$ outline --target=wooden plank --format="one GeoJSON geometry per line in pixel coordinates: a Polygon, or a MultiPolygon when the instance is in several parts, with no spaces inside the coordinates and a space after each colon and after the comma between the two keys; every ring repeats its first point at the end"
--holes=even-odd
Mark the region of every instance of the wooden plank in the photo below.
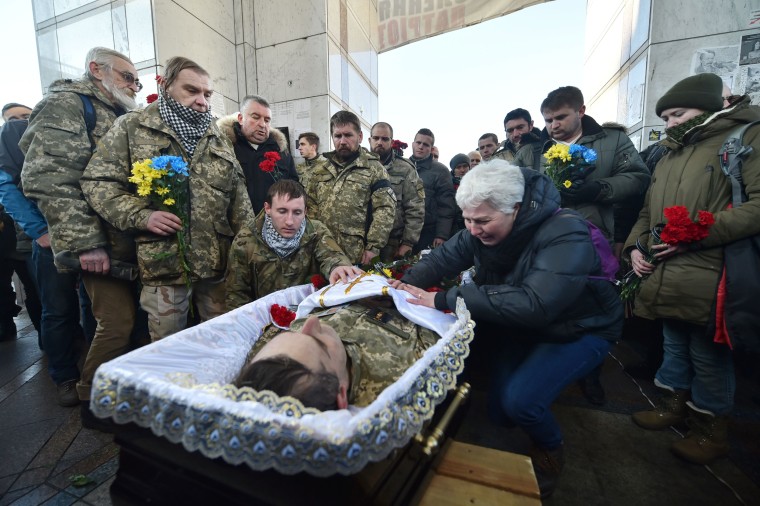
{"type": "Polygon", "coordinates": [[[530,457],[483,447],[476,446],[451,440],[447,447],[436,470],[438,474],[452,477],[468,482],[472,482],[538,499],[540,495],[530,457]]]}
{"type": "Polygon", "coordinates": [[[473,506],[499,505],[504,506],[541,506],[540,499],[513,493],[500,489],[441,475],[434,475],[418,506],[460,506],[464,505],[473,506]]]}

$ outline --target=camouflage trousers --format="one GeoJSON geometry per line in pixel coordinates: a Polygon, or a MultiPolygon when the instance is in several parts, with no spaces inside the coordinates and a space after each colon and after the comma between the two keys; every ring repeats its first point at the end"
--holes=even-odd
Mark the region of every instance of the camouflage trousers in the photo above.
{"type": "Polygon", "coordinates": [[[194,303],[202,322],[220,315],[226,312],[225,293],[225,284],[221,282],[212,282],[205,280],[193,282],[190,289],[184,284],[178,285],[144,286],[140,296],[140,305],[148,314],[148,324],[151,340],[155,341],[187,328],[187,321],[190,304],[194,303]]]}
{"type": "Polygon", "coordinates": [[[90,395],[92,383],[96,369],[102,364],[124,354],[130,350],[131,344],[131,335],[135,320],[136,306],[134,282],[118,279],[108,276],[84,273],[80,276],[91,301],[93,314],[97,323],[95,333],[82,369],[80,381],[76,384],[80,400],[86,401],[90,399],[90,395]]]}

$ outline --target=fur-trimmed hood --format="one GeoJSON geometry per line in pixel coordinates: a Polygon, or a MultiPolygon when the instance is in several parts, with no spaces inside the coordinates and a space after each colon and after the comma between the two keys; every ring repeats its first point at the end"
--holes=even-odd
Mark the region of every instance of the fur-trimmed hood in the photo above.
{"type": "MultiPolygon", "coordinates": [[[[220,118],[217,120],[217,124],[224,134],[229,138],[230,142],[234,145],[238,141],[239,124],[237,118],[237,112],[220,118]]],[[[287,139],[281,131],[274,127],[270,127],[270,140],[274,140],[278,145],[280,152],[288,153],[290,152],[287,139]]]]}

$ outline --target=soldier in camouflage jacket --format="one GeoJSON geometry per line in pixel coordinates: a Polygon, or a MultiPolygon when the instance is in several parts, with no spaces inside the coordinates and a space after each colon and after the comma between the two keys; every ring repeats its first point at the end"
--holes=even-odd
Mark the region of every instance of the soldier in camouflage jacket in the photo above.
{"type": "Polygon", "coordinates": [[[244,228],[235,238],[231,248],[226,279],[226,293],[227,309],[231,310],[276,291],[309,282],[312,275],[321,274],[332,283],[352,275],[359,275],[361,271],[353,267],[328,230],[321,222],[305,218],[305,196],[302,188],[297,182],[290,180],[280,180],[272,185],[268,191],[263,211],[258,215],[254,229],[244,228]],[[300,234],[300,240],[296,241],[285,251],[279,251],[269,245],[265,230],[265,221],[271,222],[273,228],[281,235],[286,234],[296,238],[300,234]],[[282,230],[285,223],[280,216],[288,215],[291,234],[282,230]],[[301,232],[295,232],[301,228],[301,221],[305,222],[301,232]]]}
{"type": "Polygon", "coordinates": [[[185,328],[190,295],[181,265],[176,232],[184,228],[187,245],[185,256],[190,269],[189,277],[194,299],[202,319],[208,319],[225,312],[223,279],[230,245],[235,234],[254,219],[240,166],[227,139],[212,120],[208,106],[210,79],[206,71],[190,60],[176,56],[167,63],[159,100],[142,111],[129,114],[118,120],[101,142],[82,178],[82,188],[89,202],[102,217],[121,231],[135,234],[138,264],[143,287],[140,302],[149,315],[149,329],[154,340],[185,328]],[[174,214],[158,210],[150,198],[138,196],[134,185],[129,180],[133,164],[160,155],[179,156],[188,163],[187,191],[188,195],[187,224],[174,214]]]}
{"type": "Polygon", "coordinates": [[[440,338],[437,334],[408,320],[400,314],[388,296],[361,299],[331,311],[326,316],[295,320],[291,325],[289,333],[270,327],[257,342],[249,355],[253,359],[242,371],[237,381],[238,386],[249,386],[257,390],[270,390],[280,395],[290,395],[299,399],[306,406],[321,409],[344,409],[349,404],[361,407],[369,405],[387,387],[393,383],[440,338]],[[282,369],[292,372],[300,366],[306,367],[296,379],[311,378],[317,388],[311,388],[306,380],[287,385],[278,381],[277,374],[282,369]]]}
{"type": "MultiPolygon", "coordinates": [[[[78,80],[59,80],[50,85],[48,94],[35,108],[19,146],[26,154],[21,176],[24,194],[36,203],[47,222],[49,241],[37,242],[33,256],[39,287],[46,285],[49,289],[40,291],[43,307],[42,340],[51,363],[51,374],[54,378],[64,370],[53,355],[66,356],[69,363],[66,381],[59,384],[59,403],[65,387],[78,376],[74,339],[78,331],[79,313],[74,288],[77,270],[81,269],[81,280],[86,289],[97,325],[76,389],[80,400],[89,401],[92,377],[100,364],[115,358],[129,350],[137,305],[134,278],[135,245],[132,236],[119,231],[98,216],[83,197],[80,179],[97,143],[125,110],[135,108],[134,96],[141,88],[134,65],[126,56],[107,48],[97,47],[87,52],[85,76],[78,80]],[[66,299],[50,287],[69,283],[73,300],[66,299]],[[115,278],[117,262],[126,268],[115,278]],[[45,320],[49,317],[56,322],[48,330],[45,320]],[[62,275],[57,277],[51,272],[56,266],[62,275]],[[52,295],[49,302],[45,293],[52,295]]],[[[82,424],[94,429],[94,419],[85,401],[82,405],[82,424]]],[[[75,404],[77,399],[68,399],[67,405],[75,404]]]]}
{"type": "Polygon", "coordinates": [[[371,130],[370,144],[372,152],[378,156],[388,172],[391,185],[396,196],[396,215],[393,227],[390,234],[388,243],[381,252],[381,258],[385,261],[391,261],[395,258],[402,257],[413,249],[418,242],[425,218],[425,198],[424,185],[415,168],[409,161],[396,154],[392,148],[393,132],[391,125],[384,122],[374,124],[371,130]]]}
{"type": "Polygon", "coordinates": [[[387,172],[375,155],[360,147],[362,136],[359,120],[354,114],[347,111],[340,111],[331,117],[331,132],[336,151],[324,153],[325,162],[315,164],[306,189],[309,197],[308,210],[309,217],[322,221],[333,234],[341,248],[352,262],[366,264],[386,245],[395,220],[396,200],[387,172]]]}

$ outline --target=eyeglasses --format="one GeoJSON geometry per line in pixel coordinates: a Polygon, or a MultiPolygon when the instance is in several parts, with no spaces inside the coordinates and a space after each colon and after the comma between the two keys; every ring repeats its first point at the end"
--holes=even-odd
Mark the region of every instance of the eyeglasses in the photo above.
{"type": "Polygon", "coordinates": [[[139,78],[136,78],[132,73],[125,71],[121,71],[114,69],[112,66],[111,68],[113,71],[121,75],[124,81],[130,86],[134,84],[137,88],[138,93],[143,89],[143,84],[139,80],[139,78]]]}
{"type": "Polygon", "coordinates": [[[742,97],[739,95],[730,95],[726,96],[723,96],[722,98],[723,100],[729,102],[727,103],[731,103],[737,99],[742,97]]]}

